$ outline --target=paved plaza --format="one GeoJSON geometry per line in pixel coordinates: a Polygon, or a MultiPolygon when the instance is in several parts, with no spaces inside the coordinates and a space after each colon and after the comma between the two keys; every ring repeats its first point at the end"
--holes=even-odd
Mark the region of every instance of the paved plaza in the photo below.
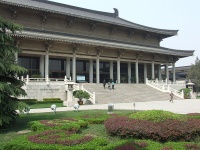
{"type": "MultiPolygon", "coordinates": [[[[152,110],[154,109],[159,110],[163,110],[170,111],[176,113],[184,114],[191,113],[200,113],[200,99],[187,99],[183,100],[174,100],[173,104],[168,101],[160,101],[142,102],[135,102],[135,110],[152,110]]],[[[94,105],[81,105],[79,109],[79,111],[84,110],[107,110],[108,106],[108,104],[98,104],[94,105]]],[[[130,103],[113,103],[114,105],[114,109],[121,110],[134,110],[134,102],[130,103]]],[[[31,108],[30,113],[37,113],[48,112],[52,112],[52,110],[50,109],[51,106],[48,107],[50,108],[37,109],[32,109],[31,108]]],[[[58,109],[57,107],[57,112],[62,111],[71,111],[75,109],[72,107],[59,107],[58,109]]]]}

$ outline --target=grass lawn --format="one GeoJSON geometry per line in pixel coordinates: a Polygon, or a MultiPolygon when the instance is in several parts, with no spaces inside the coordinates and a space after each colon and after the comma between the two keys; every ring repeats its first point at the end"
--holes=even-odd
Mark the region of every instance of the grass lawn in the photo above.
{"type": "MultiPolygon", "coordinates": [[[[24,114],[20,114],[20,116],[15,124],[13,124],[13,126],[6,130],[0,130],[1,134],[0,135],[0,150],[2,150],[4,145],[8,142],[15,138],[19,136],[17,133],[19,131],[28,129],[27,125],[29,121],[42,120],[49,120],[63,118],[75,118],[79,116],[81,116],[85,114],[96,114],[100,115],[103,114],[107,114],[107,111],[105,110],[89,110],[85,111],[81,111],[77,112],[73,111],[57,112],[56,114],[52,113],[43,113],[27,114],[29,115],[24,114]]],[[[105,130],[103,123],[102,125],[97,124],[99,125],[89,125],[89,128],[82,130],[83,133],[94,134],[94,133],[98,136],[107,136],[105,130]]],[[[124,110],[125,111],[118,110],[113,111],[117,114],[129,114],[133,112],[134,111],[124,110]]],[[[115,137],[110,139],[113,141],[114,141],[119,138],[115,137]]]]}
{"type": "MultiPolygon", "coordinates": [[[[74,111],[57,112],[56,114],[52,113],[43,113],[27,114],[29,115],[24,114],[20,114],[20,116],[15,124],[14,124],[8,129],[4,130],[0,130],[1,134],[0,135],[0,150],[2,150],[4,145],[13,139],[19,136],[17,133],[19,131],[28,129],[28,127],[27,125],[29,121],[44,120],[50,120],[62,118],[77,118],[80,116],[91,114],[92,115],[97,114],[97,116],[101,116],[102,115],[107,114],[107,110],[83,110],[78,112],[74,111]]],[[[103,137],[109,140],[109,143],[113,143],[117,142],[121,140],[119,137],[115,136],[109,136],[106,132],[104,125],[105,124],[89,124],[87,128],[81,130],[80,133],[80,134],[84,134],[91,135],[98,137],[103,137]]],[[[119,114],[128,116],[129,115],[133,113],[133,111],[129,110],[114,110],[114,114],[119,114]]],[[[162,143],[156,142],[151,142],[152,145],[157,145],[161,147],[162,147],[162,143]]],[[[196,138],[194,142],[198,144],[200,144],[200,138],[196,138]]],[[[178,144],[178,142],[171,142],[165,144],[171,145],[169,144],[178,144]]],[[[155,150],[161,150],[159,148],[155,150]]]]}
{"type": "Polygon", "coordinates": [[[52,104],[54,104],[58,107],[64,107],[63,104],[64,103],[60,103],[54,102],[56,103],[46,103],[41,104],[39,103],[33,104],[29,104],[27,105],[31,108],[30,109],[45,108],[50,108],[52,104]]]}

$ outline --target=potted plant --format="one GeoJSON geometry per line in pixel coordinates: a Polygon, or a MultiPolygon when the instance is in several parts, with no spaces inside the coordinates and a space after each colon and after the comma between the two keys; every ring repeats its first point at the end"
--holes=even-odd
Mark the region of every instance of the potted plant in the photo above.
{"type": "Polygon", "coordinates": [[[183,89],[178,90],[181,91],[183,90],[184,94],[184,99],[190,99],[191,98],[190,91],[191,93],[191,89],[187,88],[183,88],[183,89]]]}
{"type": "Polygon", "coordinates": [[[85,91],[81,90],[77,90],[73,92],[73,95],[74,97],[79,99],[78,102],[79,105],[83,105],[83,100],[81,99],[89,99],[90,97],[89,93],[85,91]]]}

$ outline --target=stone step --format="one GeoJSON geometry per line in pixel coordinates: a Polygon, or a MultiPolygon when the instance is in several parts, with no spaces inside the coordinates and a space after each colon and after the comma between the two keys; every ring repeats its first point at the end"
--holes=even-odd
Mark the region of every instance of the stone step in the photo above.
{"type": "MultiPolygon", "coordinates": [[[[135,102],[154,101],[159,100],[159,101],[163,100],[164,101],[168,101],[170,98],[168,93],[161,92],[155,89],[144,84],[115,84],[115,88],[114,90],[104,89],[102,84],[87,83],[89,84],[84,84],[84,88],[90,92],[95,92],[96,96],[96,103],[101,104],[110,103],[135,102]]],[[[181,99],[175,96],[174,96],[174,99],[181,99]]]]}

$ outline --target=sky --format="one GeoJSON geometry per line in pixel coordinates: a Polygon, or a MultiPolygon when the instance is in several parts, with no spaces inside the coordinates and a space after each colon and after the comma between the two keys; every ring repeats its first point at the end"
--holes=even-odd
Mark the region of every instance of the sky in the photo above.
{"type": "Polygon", "coordinates": [[[195,63],[196,57],[200,57],[200,0],[50,0],[52,1],[66,4],[84,8],[113,13],[114,12],[113,8],[117,8],[119,12],[119,17],[130,21],[134,23],[156,28],[174,30],[179,30],[178,35],[164,39],[160,44],[160,46],[179,50],[195,50],[194,55],[186,58],[179,59],[176,63],[176,67],[185,66],[191,65],[195,63]]]}

